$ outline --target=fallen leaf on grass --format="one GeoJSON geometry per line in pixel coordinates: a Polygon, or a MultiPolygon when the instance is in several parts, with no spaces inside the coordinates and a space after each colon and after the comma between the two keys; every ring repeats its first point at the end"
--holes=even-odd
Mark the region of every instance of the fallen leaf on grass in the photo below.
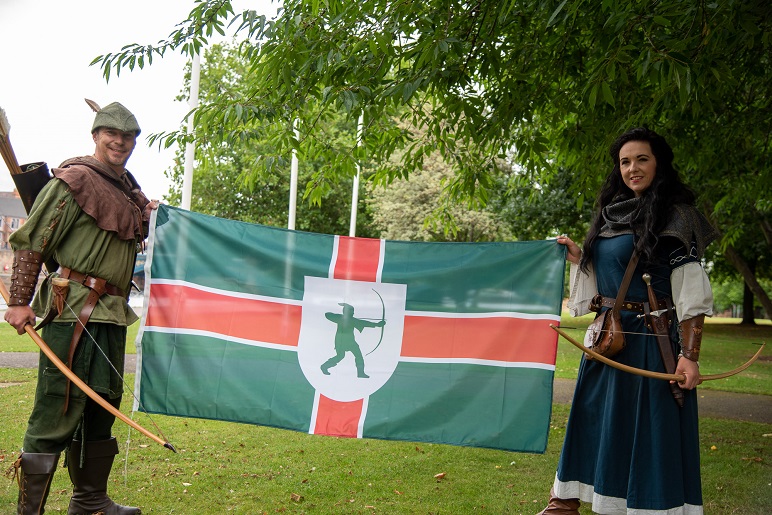
{"type": "Polygon", "coordinates": [[[299,502],[303,500],[303,496],[299,494],[295,493],[292,493],[291,496],[291,500],[295,502],[299,502]]]}
{"type": "Polygon", "coordinates": [[[402,492],[401,492],[395,489],[394,492],[399,495],[401,495],[404,493],[402,492]]]}
{"type": "Polygon", "coordinates": [[[435,474],[434,477],[436,479],[441,479],[445,478],[446,474],[447,473],[442,472],[442,473],[435,474]]]}

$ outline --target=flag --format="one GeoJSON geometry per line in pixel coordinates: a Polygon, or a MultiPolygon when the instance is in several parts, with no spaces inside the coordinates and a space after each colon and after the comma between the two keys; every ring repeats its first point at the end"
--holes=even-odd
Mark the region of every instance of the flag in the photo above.
{"type": "Polygon", "coordinates": [[[548,325],[559,323],[564,276],[564,249],[554,241],[479,243],[406,242],[305,233],[216,218],[161,205],[152,219],[147,263],[144,314],[137,341],[139,409],[149,412],[263,425],[325,435],[441,443],[541,453],[546,449],[551,407],[557,335],[548,325]]]}

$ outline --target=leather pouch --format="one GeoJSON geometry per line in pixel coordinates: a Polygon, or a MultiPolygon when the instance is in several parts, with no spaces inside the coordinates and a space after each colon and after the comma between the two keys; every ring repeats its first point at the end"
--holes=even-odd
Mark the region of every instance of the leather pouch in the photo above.
{"type": "MultiPolygon", "coordinates": [[[[612,357],[621,351],[625,345],[624,333],[622,329],[621,318],[620,313],[612,309],[608,309],[595,318],[595,320],[588,326],[584,340],[584,346],[608,358],[612,357]]],[[[592,359],[592,356],[586,355],[586,359],[592,359]]]]}

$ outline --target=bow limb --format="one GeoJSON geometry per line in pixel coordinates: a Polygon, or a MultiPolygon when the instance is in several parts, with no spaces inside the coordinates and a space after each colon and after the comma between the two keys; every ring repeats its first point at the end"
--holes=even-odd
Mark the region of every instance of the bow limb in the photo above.
{"type": "MultiPolygon", "coordinates": [[[[30,323],[25,326],[26,332],[55,366],[74,384],[78,387],[89,397],[113,415],[149,438],[169,449],[176,453],[176,450],[172,444],[159,437],[137,423],[118,410],[92,389],[69,368],[61,360],[39,335],[30,323]]],[[[9,293],[4,283],[0,280],[0,292],[7,303],[9,297],[9,293]]]]}
{"type": "MultiPolygon", "coordinates": [[[[377,345],[369,352],[364,356],[367,356],[375,352],[382,342],[384,334],[384,327],[382,324],[381,329],[381,333],[379,341],[377,345]]],[[[382,306],[382,312],[381,321],[385,322],[385,304],[383,300],[381,295],[373,288],[372,289],[380,299],[382,306]]]]}
{"type": "Polygon", "coordinates": [[[176,453],[176,451],[173,445],[146,429],[114,407],[101,396],[94,391],[63,363],[48,345],[42,339],[31,325],[27,324],[24,329],[54,365],[74,384],[78,387],[89,397],[113,415],[149,438],[169,449],[176,453]]]}
{"type": "Polygon", "coordinates": [[[722,379],[734,375],[743,371],[749,367],[753,362],[755,362],[762,352],[766,344],[762,343],[758,351],[747,362],[733,370],[723,373],[700,376],[700,382],[704,381],[722,379]]]}
{"type": "MultiPolygon", "coordinates": [[[[572,344],[595,359],[615,368],[631,373],[645,377],[679,382],[683,382],[686,378],[681,374],[669,374],[650,371],[622,364],[599,354],[587,348],[562,330],[554,325],[550,324],[551,327],[572,344]]],[[[705,375],[700,375],[699,382],[726,378],[741,372],[748,368],[761,354],[766,344],[762,343],[758,351],[747,362],[733,370],[724,373],[705,375]]]]}
{"type": "Polygon", "coordinates": [[[680,374],[670,374],[651,371],[629,366],[615,361],[605,357],[592,350],[587,348],[555,325],[550,324],[551,329],[552,328],[572,344],[593,358],[606,364],[614,368],[633,374],[649,378],[680,382],[685,380],[684,376],[680,374]]]}

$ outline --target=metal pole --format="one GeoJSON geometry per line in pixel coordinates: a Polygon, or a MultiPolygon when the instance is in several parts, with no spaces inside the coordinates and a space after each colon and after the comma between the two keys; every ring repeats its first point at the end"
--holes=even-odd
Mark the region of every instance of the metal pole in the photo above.
{"type": "MultiPolygon", "coordinates": [[[[192,194],[192,184],[194,168],[195,152],[195,141],[194,139],[186,144],[185,160],[185,164],[182,193],[182,202],[181,207],[190,211],[192,194]]],[[[193,57],[191,72],[191,78],[189,105],[191,112],[199,106],[200,59],[200,54],[196,53],[193,57]]],[[[192,112],[188,119],[187,127],[189,135],[193,135],[195,130],[194,123],[194,116],[192,112]]]]}
{"type": "MultiPolygon", "coordinates": [[[[349,236],[354,237],[356,234],[356,227],[357,211],[359,191],[359,185],[361,166],[358,161],[356,166],[357,172],[353,182],[352,193],[352,202],[350,224],[349,236]]],[[[358,120],[356,145],[357,147],[362,143],[363,125],[363,111],[358,120]]]]}
{"type": "MultiPolygon", "coordinates": [[[[291,162],[291,176],[289,200],[288,229],[295,230],[297,197],[298,177],[298,165],[297,150],[293,148],[291,162]]],[[[293,129],[296,140],[299,140],[298,123],[298,119],[296,118],[293,123],[293,129]]]]}

